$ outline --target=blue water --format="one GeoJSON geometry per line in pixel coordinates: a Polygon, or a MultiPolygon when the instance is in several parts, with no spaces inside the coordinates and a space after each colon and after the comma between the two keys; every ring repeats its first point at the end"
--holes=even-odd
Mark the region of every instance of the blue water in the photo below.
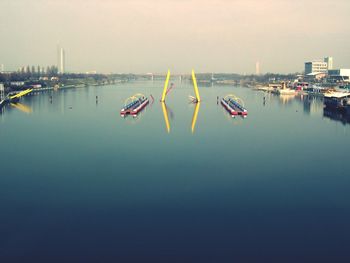
{"type": "Polygon", "coordinates": [[[193,132],[191,127],[195,106],[188,103],[188,95],[194,93],[190,84],[174,82],[176,86],[169,94],[166,103],[170,126],[168,132],[159,98],[162,91],[162,82],[144,81],[108,86],[71,89],[49,92],[26,97],[21,102],[20,107],[8,106],[0,116],[0,210],[0,262],[350,262],[350,184],[349,167],[350,125],[346,118],[335,113],[324,113],[322,100],[304,97],[282,98],[245,88],[224,86],[200,87],[202,100],[193,132]],[[155,101],[136,118],[120,118],[119,111],[126,98],[135,93],[152,94],[155,101]],[[248,118],[232,118],[217,101],[217,96],[222,97],[232,93],[241,98],[249,112],[248,118]]]}

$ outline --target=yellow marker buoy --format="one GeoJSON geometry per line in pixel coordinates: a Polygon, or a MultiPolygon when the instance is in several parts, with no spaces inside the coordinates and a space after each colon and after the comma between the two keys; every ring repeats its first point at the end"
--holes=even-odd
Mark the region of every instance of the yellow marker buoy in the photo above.
{"type": "Polygon", "coordinates": [[[170,71],[169,69],[167,75],[166,80],[164,86],[163,92],[161,100],[161,102],[165,102],[165,99],[167,91],[170,78],[170,71]]]}

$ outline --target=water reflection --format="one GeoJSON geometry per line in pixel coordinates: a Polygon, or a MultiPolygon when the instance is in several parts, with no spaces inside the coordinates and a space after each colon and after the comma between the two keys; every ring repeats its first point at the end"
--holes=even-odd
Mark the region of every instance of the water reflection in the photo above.
{"type": "Polygon", "coordinates": [[[340,122],[344,125],[350,124],[350,115],[345,112],[334,109],[326,108],[324,108],[323,115],[325,117],[331,119],[331,120],[340,122]]]}
{"type": "Polygon", "coordinates": [[[22,112],[27,114],[31,114],[33,111],[31,107],[27,105],[20,103],[11,103],[11,105],[10,103],[11,107],[15,108],[22,112]]]}
{"type": "Polygon", "coordinates": [[[195,131],[196,124],[199,110],[200,108],[200,102],[199,102],[194,105],[196,105],[194,111],[192,120],[191,129],[192,133],[196,132],[195,131]]]}
{"type": "Polygon", "coordinates": [[[312,96],[304,96],[303,99],[303,107],[304,113],[309,114],[307,115],[322,114],[324,106],[323,101],[324,100],[320,97],[312,96]]]}
{"type": "Polygon", "coordinates": [[[284,105],[288,104],[294,100],[296,96],[294,95],[277,95],[275,96],[279,96],[280,102],[284,105]]]}
{"type": "Polygon", "coordinates": [[[165,122],[166,126],[166,129],[169,134],[170,132],[170,124],[169,120],[167,107],[165,103],[166,102],[161,102],[162,106],[162,109],[165,122]]]}
{"type": "Polygon", "coordinates": [[[318,96],[313,96],[300,94],[294,95],[284,95],[268,94],[264,96],[263,101],[263,106],[269,105],[266,103],[270,101],[275,101],[284,107],[290,107],[297,106],[294,104],[298,104],[303,107],[302,108],[304,113],[308,115],[318,115],[322,116],[323,112],[324,105],[323,102],[323,98],[318,96]]]}

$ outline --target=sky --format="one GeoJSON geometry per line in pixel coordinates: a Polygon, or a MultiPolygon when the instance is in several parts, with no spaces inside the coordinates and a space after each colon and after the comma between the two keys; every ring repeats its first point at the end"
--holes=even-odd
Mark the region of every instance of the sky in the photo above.
{"type": "Polygon", "coordinates": [[[350,1],[345,0],[118,0],[0,0],[0,64],[4,64],[6,70],[16,70],[19,66],[34,65],[44,66],[57,64],[57,45],[64,47],[66,54],[66,71],[79,72],[95,71],[103,73],[159,73],[166,72],[168,68],[177,73],[188,73],[193,68],[198,72],[214,72],[250,74],[255,72],[256,61],[260,62],[261,72],[290,73],[303,71],[304,62],[333,55],[335,67],[350,68],[350,25],[349,21],[350,1]]]}

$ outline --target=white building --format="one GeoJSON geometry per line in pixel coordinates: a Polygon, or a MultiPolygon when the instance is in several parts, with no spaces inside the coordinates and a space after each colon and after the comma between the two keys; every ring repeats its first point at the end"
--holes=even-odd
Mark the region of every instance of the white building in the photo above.
{"type": "Polygon", "coordinates": [[[305,65],[305,75],[307,75],[311,73],[327,73],[328,69],[328,65],[327,62],[321,61],[313,61],[311,62],[306,62],[305,65]]]}
{"type": "Polygon", "coordinates": [[[320,73],[327,73],[329,69],[330,70],[333,69],[333,58],[331,57],[325,57],[323,61],[321,60],[317,60],[309,62],[305,62],[305,75],[320,73]]]}
{"type": "Polygon", "coordinates": [[[350,82],[350,69],[333,69],[328,71],[328,77],[330,81],[337,82],[350,82]]]}
{"type": "Polygon", "coordinates": [[[62,47],[58,46],[57,59],[57,63],[58,73],[63,74],[65,73],[65,51],[62,47]]]}

